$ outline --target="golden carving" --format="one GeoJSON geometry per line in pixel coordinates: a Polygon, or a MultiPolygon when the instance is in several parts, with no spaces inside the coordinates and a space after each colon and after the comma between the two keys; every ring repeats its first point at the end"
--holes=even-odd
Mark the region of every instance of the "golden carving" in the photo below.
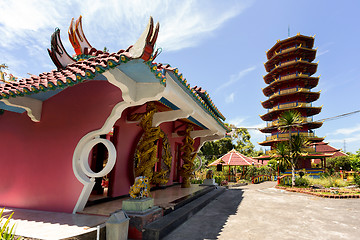
{"type": "Polygon", "coordinates": [[[194,160],[197,154],[192,152],[194,152],[194,140],[190,137],[190,133],[193,129],[192,125],[188,125],[185,131],[182,135],[186,136],[185,137],[183,141],[183,146],[179,149],[183,152],[182,153],[181,157],[184,163],[183,164],[180,170],[180,174],[183,178],[183,180],[182,187],[186,188],[190,187],[190,179],[193,174],[194,168],[194,160]]]}
{"type": "Polygon", "coordinates": [[[146,113],[136,113],[130,116],[129,119],[135,121],[141,119],[140,126],[144,132],[137,147],[135,154],[135,177],[144,176],[148,178],[150,183],[159,184],[167,184],[169,176],[169,171],[171,167],[172,158],[169,144],[166,136],[164,132],[158,127],[152,127],[153,116],[157,111],[156,105],[152,102],[147,104],[146,113]],[[164,163],[161,170],[154,173],[154,169],[155,165],[158,161],[158,148],[157,143],[161,137],[163,140],[163,148],[162,163],[164,163]]]}
{"type": "Polygon", "coordinates": [[[162,143],[163,150],[162,153],[161,170],[157,172],[154,172],[154,177],[153,175],[152,183],[157,184],[164,185],[168,182],[170,174],[172,159],[171,151],[169,142],[165,133],[163,133],[164,135],[162,143]]]}
{"type": "Polygon", "coordinates": [[[140,176],[135,179],[134,185],[131,186],[130,189],[129,193],[131,198],[135,199],[139,199],[147,197],[150,197],[149,186],[149,180],[148,178],[143,176],[140,176]]]}
{"type": "Polygon", "coordinates": [[[206,179],[213,179],[213,169],[212,171],[211,169],[207,171],[206,174],[206,179]]]}

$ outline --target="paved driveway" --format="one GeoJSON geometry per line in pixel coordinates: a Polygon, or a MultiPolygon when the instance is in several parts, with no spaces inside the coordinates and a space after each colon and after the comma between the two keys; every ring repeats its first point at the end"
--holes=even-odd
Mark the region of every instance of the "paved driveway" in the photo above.
{"type": "Polygon", "coordinates": [[[280,190],[274,188],[275,182],[266,182],[255,185],[250,185],[228,190],[220,196],[165,238],[166,240],[185,239],[246,239],[244,240],[253,239],[322,239],[326,240],[337,239],[360,239],[360,199],[333,199],[323,198],[297,193],[292,193],[280,190]]]}

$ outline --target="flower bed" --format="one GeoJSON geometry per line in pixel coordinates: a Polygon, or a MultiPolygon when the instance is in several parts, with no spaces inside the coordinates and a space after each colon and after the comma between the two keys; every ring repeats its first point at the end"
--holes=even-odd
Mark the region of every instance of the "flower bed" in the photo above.
{"type": "Polygon", "coordinates": [[[276,185],[275,188],[285,190],[291,192],[296,192],[308,194],[320,197],[329,198],[335,198],[339,199],[348,198],[360,198],[360,189],[357,188],[353,190],[349,189],[345,189],[341,188],[337,189],[318,189],[306,188],[288,187],[276,185]]]}

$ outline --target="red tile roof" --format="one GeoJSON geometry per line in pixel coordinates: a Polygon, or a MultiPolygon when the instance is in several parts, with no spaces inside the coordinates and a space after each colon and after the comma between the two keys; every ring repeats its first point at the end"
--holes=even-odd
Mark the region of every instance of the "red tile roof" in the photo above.
{"type": "MultiPolygon", "coordinates": [[[[46,92],[52,90],[60,90],[73,85],[92,79],[110,69],[126,63],[132,60],[138,59],[139,57],[134,58],[130,52],[131,46],[125,50],[121,50],[116,53],[109,53],[98,50],[94,48],[89,49],[85,47],[82,53],[72,58],[73,62],[63,66],[61,64],[56,57],[52,56],[62,44],[62,42],[54,37],[59,37],[59,31],[57,28],[53,39],[60,42],[52,42],[52,51],[49,51],[51,57],[58,69],[45,73],[38,74],[39,76],[33,75],[28,78],[24,78],[17,81],[13,81],[4,83],[0,82],[0,99],[28,95],[33,95],[42,92],[46,92]]],[[[153,62],[157,54],[157,51],[143,62],[148,65],[150,70],[159,80],[161,84],[166,85],[165,71],[169,71],[173,73],[179,84],[183,85],[191,96],[221,125],[228,131],[230,131],[221,120],[225,120],[225,118],[215,106],[207,92],[196,86],[192,89],[177,68],[173,68],[169,64],[165,65],[153,62]]],[[[155,42],[150,43],[155,45],[155,42]]]]}
{"type": "MultiPolygon", "coordinates": [[[[77,84],[86,80],[92,79],[98,74],[100,74],[107,70],[115,67],[132,59],[128,52],[121,50],[119,52],[110,54],[108,53],[98,52],[100,54],[90,58],[70,64],[63,69],[57,70],[53,70],[49,72],[40,74],[39,76],[33,75],[29,78],[24,78],[17,81],[0,84],[0,99],[5,98],[28,95],[35,94],[41,91],[45,91],[59,89],[76,84],[77,84]]],[[[148,62],[149,68],[160,81],[164,85],[166,80],[162,70],[157,68],[157,66],[150,62],[148,62]]]]}
{"type": "Polygon", "coordinates": [[[316,152],[327,153],[335,153],[331,157],[348,156],[346,153],[340,152],[342,151],[331,146],[327,143],[323,142],[318,142],[320,143],[314,143],[316,152]]]}
{"type": "Polygon", "coordinates": [[[215,166],[218,164],[233,166],[243,166],[262,165],[256,161],[252,158],[251,157],[247,157],[240,153],[234,149],[233,149],[227,153],[220,158],[215,161],[208,166],[215,166]]]}

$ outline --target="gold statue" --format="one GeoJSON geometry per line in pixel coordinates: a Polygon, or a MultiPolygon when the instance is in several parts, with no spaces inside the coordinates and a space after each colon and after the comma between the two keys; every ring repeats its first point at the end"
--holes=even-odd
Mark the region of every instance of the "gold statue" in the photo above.
{"type": "Polygon", "coordinates": [[[130,189],[129,193],[131,198],[136,199],[141,199],[146,197],[150,197],[149,186],[149,180],[148,178],[143,176],[140,176],[135,179],[134,185],[131,186],[130,189]]]}
{"type": "Polygon", "coordinates": [[[213,169],[212,171],[211,169],[207,171],[206,175],[206,179],[213,179],[213,169]]]}

